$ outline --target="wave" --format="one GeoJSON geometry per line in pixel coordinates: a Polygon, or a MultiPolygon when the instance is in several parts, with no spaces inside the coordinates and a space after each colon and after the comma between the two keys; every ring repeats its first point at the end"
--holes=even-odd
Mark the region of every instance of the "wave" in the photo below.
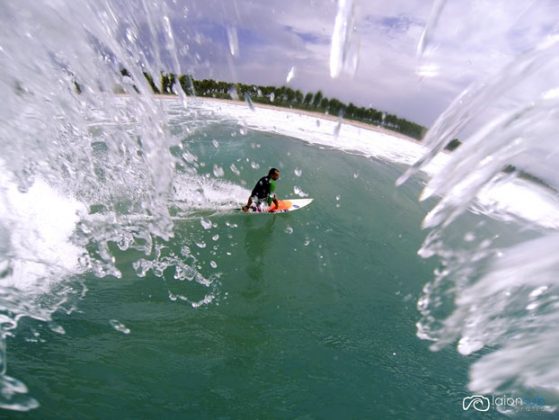
{"type": "Polygon", "coordinates": [[[418,308],[422,316],[418,325],[418,337],[433,341],[431,348],[437,350],[456,342],[459,353],[466,355],[478,354],[470,370],[469,388],[476,393],[521,392],[541,393],[554,405],[559,401],[559,365],[554,356],[559,350],[556,325],[559,314],[559,283],[556,275],[559,261],[552,251],[559,246],[557,230],[557,189],[559,182],[553,171],[557,166],[557,145],[554,139],[559,109],[555,87],[557,80],[550,70],[557,65],[558,42],[550,40],[519,56],[501,70],[472,83],[437,120],[424,139],[429,151],[411,167],[401,181],[426,165],[459,133],[469,132],[460,148],[450,156],[448,163],[435,172],[422,194],[423,198],[437,196],[441,199],[423,222],[431,230],[420,252],[423,257],[437,256],[441,262],[433,280],[425,286],[418,308]],[[501,206],[503,197],[516,206],[507,210],[509,229],[524,232],[523,238],[511,244],[493,236],[477,221],[465,222],[465,212],[485,197],[501,206]],[[526,172],[543,182],[544,186],[522,179],[526,172]],[[484,122],[476,124],[473,118],[485,115],[484,122]]]}
{"type": "Polygon", "coordinates": [[[25,385],[7,374],[6,340],[23,316],[49,323],[54,332],[63,334],[65,330],[51,321],[55,311],[73,311],[87,289],[83,281],[84,274],[121,277],[112,249],[140,251],[134,266],[139,277],[150,271],[157,276],[167,268],[175,269],[177,281],[185,280],[199,286],[193,296],[169,291],[171,300],[180,300],[195,307],[211,303],[216,293],[216,276],[205,275],[197,268],[199,264],[185,247],[183,255],[167,255],[160,245],[174,236],[174,223],[191,216],[194,211],[229,209],[248,191],[223,180],[211,180],[198,175],[196,158],[188,149],[188,138],[214,122],[210,119],[185,119],[153,98],[141,71],[155,72],[170,53],[176,57],[176,50],[158,42],[160,37],[172,42],[172,32],[165,17],[169,6],[163,2],[158,10],[150,10],[151,4],[116,4],[81,1],[69,3],[24,1],[17,4],[4,4],[0,15],[1,57],[2,62],[0,115],[3,122],[0,134],[0,407],[20,411],[36,408],[39,403],[28,395],[25,385]],[[130,93],[128,97],[114,95],[115,86],[130,93]],[[134,81],[120,72],[123,67],[129,68],[134,81]]]}

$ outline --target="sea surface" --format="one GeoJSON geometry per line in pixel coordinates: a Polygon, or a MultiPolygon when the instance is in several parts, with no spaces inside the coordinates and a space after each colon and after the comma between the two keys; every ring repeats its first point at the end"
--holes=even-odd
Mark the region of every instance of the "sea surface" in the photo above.
{"type": "MultiPolygon", "coordinates": [[[[463,411],[463,398],[468,397],[468,367],[477,356],[461,356],[452,346],[435,353],[415,335],[419,315],[416,305],[422,289],[440,265],[436,258],[424,259],[417,255],[426,234],[420,223],[434,203],[417,201],[425,180],[421,173],[398,189],[393,185],[405,169],[403,165],[308,143],[278,134],[249,129],[238,123],[215,119],[183,136],[181,152],[195,163],[197,182],[205,185],[194,199],[188,183],[192,172],[178,170],[175,189],[190,191],[188,207],[179,192],[172,206],[174,236],[168,240],[155,239],[151,255],[111,243],[109,247],[122,278],[99,277],[86,273],[66,282],[69,287],[88,289],[71,313],[57,310],[51,323],[21,318],[16,334],[7,340],[9,355],[8,373],[25,383],[39,407],[27,413],[3,412],[9,418],[296,418],[305,419],[348,418],[470,418],[474,413],[463,411]],[[245,200],[252,185],[273,166],[282,170],[277,192],[280,198],[309,196],[315,199],[309,207],[293,213],[274,215],[247,215],[238,211],[238,204],[245,200]]],[[[513,225],[469,213],[464,218],[485,223],[487,231],[509,242],[521,235],[513,225]]],[[[493,407],[483,418],[502,418],[493,407]]]]}

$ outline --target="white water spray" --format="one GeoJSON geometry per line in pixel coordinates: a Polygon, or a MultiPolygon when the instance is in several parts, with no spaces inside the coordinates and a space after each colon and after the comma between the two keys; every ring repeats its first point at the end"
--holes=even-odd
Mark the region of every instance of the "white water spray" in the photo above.
{"type": "MultiPolygon", "coordinates": [[[[503,242],[486,230],[480,220],[466,217],[466,210],[477,206],[481,197],[514,190],[508,188],[514,184],[549,195],[558,204],[559,178],[555,175],[559,160],[559,149],[556,139],[559,126],[559,102],[553,92],[559,80],[554,70],[559,63],[556,42],[547,42],[515,58],[500,70],[478,80],[468,87],[436,121],[424,139],[429,151],[400,179],[399,184],[429,163],[454,138],[461,136],[462,146],[451,154],[446,165],[436,172],[423,191],[422,198],[440,197],[439,202],[425,219],[424,225],[431,230],[420,252],[423,257],[437,256],[442,261],[433,281],[426,285],[417,306],[423,317],[418,324],[418,336],[434,341],[432,348],[436,350],[455,342],[459,352],[466,355],[485,350],[471,368],[469,386],[472,391],[483,393],[535,391],[546,395],[546,400],[556,404],[559,399],[559,365],[556,358],[559,348],[557,325],[559,318],[559,281],[556,274],[559,267],[559,259],[553,251],[559,247],[558,226],[544,218],[530,222],[519,218],[509,218],[510,228],[526,231],[525,240],[514,244],[503,242]],[[473,122],[483,116],[483,124],[473,122]],[[465,233],[459,224],[467,226],[465,233]]],[[[430,22],[436,26],[444,2],[436,1],[430,22]]],[[[427,28],[418,48],[419,54],[423,53],[429,35],[436,27],[427,28]]],[[[532,203],[522,202],[518,207],[527,209],[532,203]]]]}
{"type": "MultiPolygon", "coordinates": [[[[194,119],[186,127],[176,113],[154,98],[143,71],[159,78],[159,71],[170,68],[178,75],[181,71],[173,26],[172,4],[163,3],[156,7],[150,2],[113,3],[82,0],[73,2],[58,1],[5,3],[0,6],[0,90],[2,97],[0,108],[0,347],[0,408],[24,411],[36,408],[39,403],[28,395],[25,385],[10,376],[6,362],[5,339],[23,316],[47,322],[57,310],[71,311],[85,291],[80,274],[88,272],[100,277],[109,275],[121,277],[110,246],[141,251],[144,257],[137,261],[137,269],[144,273],[151,269],[157,274],[162,266],[174,268],[177,274],[175,279],[196,282],[202,291],[195,299],[181,294],[181,300],[193,306],[208,304],[214,299],[214,278],[185,263],[182,257],[162,254],[160,244],[173,236],[173,221],[177,216],[185,217],[190,209],[216,204],[227,206],[226,188],[217,180],[211,185],[204,184],[205,193],[199,197],[182,184],[195,185],[203,182],[196,174],[196,158],[182,141],[200,123],[194,119]]],[[[110,321],[117,330],[126,333],[128,329],[110,321]]],[[[53,326],[52,331],[63,333],[63,329],[53,326]]]]}

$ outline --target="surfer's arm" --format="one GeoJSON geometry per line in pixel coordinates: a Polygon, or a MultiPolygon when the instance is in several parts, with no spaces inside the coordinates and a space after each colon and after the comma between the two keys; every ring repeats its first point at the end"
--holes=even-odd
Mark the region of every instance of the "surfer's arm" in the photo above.
{"type": "Polygon", "coordinates": [[[252,197],[249,197],[248,201],[246,205],[247,206],[243,206],[242,210],[246,212],[250,207],[252,203],[252,197]]]}

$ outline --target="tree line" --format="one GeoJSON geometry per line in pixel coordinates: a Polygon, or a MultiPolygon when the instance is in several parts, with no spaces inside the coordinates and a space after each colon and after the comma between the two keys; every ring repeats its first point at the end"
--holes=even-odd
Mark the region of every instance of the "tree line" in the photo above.
{"type": "MultiPolygon", "coordinates": [[[[394,115],[372,108],[360,107],[352,103],[347,104],[335,98],[328,98],[321,91],[315,92],[305,92],[285,86],[263,86],[251,84],[233,83],[209,79],[195,80],[191,75],[183,75],[177,76],[172,73],[161,73],[157,84],[151,74],[144,72],[144,76],[154,93],[176,95],[179,86],[186,95],[212,98],[245,100],[249,102],[259,103],[325,113],[386,128],[420,140],[425,132],[425,127],[394,115]]],[[[124,69],[122,75],[129,75],[124,69]]]]}
{"type": "MultiPolygon", "coordinates": [[[[153,93],[158,94],[177,95],[176,86],[180,87],[186,95],[224,99],[245,100],[250,103],[254,102],[259,103],[325,113],[386,128],[400,133],[420,141],[427,129],[419,124],[407,120],[372,108],[358,107],[352,103],[346,104],[335,98],[326,98],[321,91],[304,93],[286,86],[277,87],[219,81],[210,79],[196,80],[191,75],[182,75],[178,77],[174,74],[161,72],[158,84],[150,73],[142,72],[153,93]]],[[[455,138],[444,148],[451,152],[461,146],[461,141],[455,138]]],[[[79,95],[82,91],[82,85],[73,79],[74,89],[79,95]]],[[[124,68],[120,70],[121,77],[132,79],[132,75],[124,68]]],[[[122,86],[118,85],[113,88],[116,93],[126,93],[126,89],[122,86]]],[[[137,94],[141,92],[132,80],[131,86],[137,94]]]]}

